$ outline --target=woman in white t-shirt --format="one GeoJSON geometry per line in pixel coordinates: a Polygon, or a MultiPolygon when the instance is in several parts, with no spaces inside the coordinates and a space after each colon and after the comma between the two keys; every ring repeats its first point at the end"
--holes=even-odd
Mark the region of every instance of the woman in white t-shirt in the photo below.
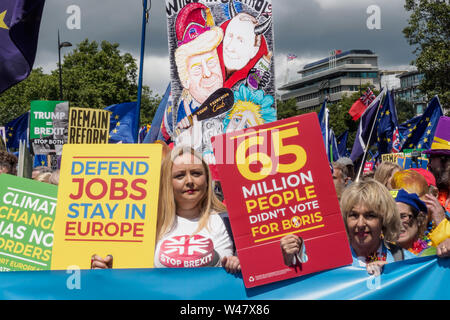
{"type": "MultiPolygon", "coordinates": [[[[233,255],[233,242],[219,213],[226,211],[225,207],[215,196],[209,167],[193,149],[184,147],[176,147],[163,161],[161,171],[161,183],[157,227],[157,233],[155,255],[155,267],[188,267],[223,266],[228,272],[233,273],[240,271],[239,259],[233,255]]],[[[112,266],[112,257],[103,258],[95,256],[92,263],[92,268],[107,268],[112,266]]]]}

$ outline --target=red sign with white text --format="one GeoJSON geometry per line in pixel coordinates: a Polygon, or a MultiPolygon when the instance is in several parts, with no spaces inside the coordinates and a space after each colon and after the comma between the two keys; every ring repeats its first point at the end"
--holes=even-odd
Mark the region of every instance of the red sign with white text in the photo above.
{"type": "Polygon", "coordinates": [[[351,264],[352,260],[350,249],[333,182],[330,168],[326,155],[317,114],[311,113],[215,137],[213,143],[218,172],[226,201],[245,285],[248,288],[351,264]],[[296,234],[304,240],[306,262],[285,265],[279,241],[288,234],[296,234]]]}

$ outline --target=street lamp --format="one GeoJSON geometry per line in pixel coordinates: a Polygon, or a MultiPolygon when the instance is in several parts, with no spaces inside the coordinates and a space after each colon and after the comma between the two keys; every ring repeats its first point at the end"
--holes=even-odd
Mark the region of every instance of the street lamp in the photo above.
{"type": "Polygon", "coordinates": [[[60,40],[59,29],[58,31],[58,48],[59,66],[59,78],[60,96],[60,101],[64,100],[63,99],[62,84],[62,74],[61,57],[61,48],[64,47],[70,47],[73,45],[69,42],[62,42],[61,44],[60,40]]]}

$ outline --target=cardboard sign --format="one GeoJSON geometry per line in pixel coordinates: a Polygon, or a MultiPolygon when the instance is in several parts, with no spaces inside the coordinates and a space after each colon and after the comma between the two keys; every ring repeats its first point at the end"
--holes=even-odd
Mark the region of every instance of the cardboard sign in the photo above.
{"type": "Polygon", "coordinates": [[[174,107],[172,114],[173,131],[172,139],[176,145],[190,145],[203,155],[206,162],[211,165],[215,162],[212,150],[211,137],[228,132],[276,121],[275,84],[273,53],[274,47],[274,38],[272,18],[272,0],[250,1],[210,1],[206,0],[192,1],[165,0],[166,6],[169,48],[169,56],[171,68],[171,85],[174,107]],[[223,95],[218,93],[222,88],[232,91],[227,99],[220,99],[223,95]],[[199,124],[189,120],[197,113],[199,124]]]}
{"type": "Polygon", "coordinates": [[[416,168],[420,168],[427,169],[428,165],[428,159],[424,157],[412,157],[411,154],[404,154],[406,155],[397,158],[397,163],[404,169],[416,168]]]}
{"type": "Polygon", "coordinates": [[[372,171],[373,171],[374,167],[374,162],[366,162],[364,166],[363,174],[364,173],[368,173],[372,171]]]}
{"type": "Polygon", "coordinates": [[[350,249],[336,194],[319,124],[317,114],[312,113],[216,137],[213,141],[218,171],[230,217],[232,229],[242,270],[245,287],[252,287],[345,265],[352,262],[350,249]],[[294,266],[285,265],[279,241],[288,234],[295,234],[303,238],[306,250],[307,262],[294,266]]]}
{"type": "Polygon", "coordinates": [[[429,160],[424,156],[417,157],[413,157],[411,153],[393,153],[389,154],[383,154],[382,157],[382,161],[385,162],[391,162],[395,163],[399,165],[404,169],[416,168],[420,168],[427,169],[428,163],[429,160]]]}
{"type": "Polygon", "coordinates": [[[96,254],[103,257],[113,255],[113,268],[149,268],[153,266],[159,187],[162,146],[158,144],[137,145],[133,144],[107,145],[74,145],[66,144],[63,150],[58,197],[57,217],[55,223],[55,242],[53,250],[52,269],[65,269],[69,266],[76,265],[83,269],[89,269],[92,255],[96,254]]]}
{"type": "Polygon", "coordinates": [[[392,153],[388,154],[383,154],[381,155],[382,159],[382,162],[388,162],[397,163],[397,159],[400,157],[404,156],[404,154],[402,153],[392,153]]]}
{"type": "Polygon", "coordinates": [[[107,144],[109,139],[109,134],[110,118],[111,112],[104,110],[84,108],[79,108],[71,107],[69,115],[69,128],[68,132],[69,136],[68,141],[69,144],[107,144]]]}
{"type": "Polygon", "coordinates": [[[49,270],[51,265],[52,249],[54,238],[52,228],[54,220],[56,206],[57,186],[28,179],[5,174],[0,174],[0,271],[16,271],[49,270]]]}
{"type": "Polygon", "coordinates": [[[30,138],[32,145],[34,154],[48,154],[53,153],[61,155],[63,144],[67,143],[68,133],[69,107],[69,103],[62,101],[32,101],[30,111],[30,138]]]}

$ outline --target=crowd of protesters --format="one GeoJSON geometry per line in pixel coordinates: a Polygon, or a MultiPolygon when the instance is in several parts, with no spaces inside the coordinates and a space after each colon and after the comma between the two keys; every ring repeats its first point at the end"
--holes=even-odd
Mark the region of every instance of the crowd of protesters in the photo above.
{"type": "MultiPolygon", "coordinates": [[[[425,153],[429,155],[428,169],[403,169],[399,165],[388,162],[382,162],[371,172],[358,177],[353,162],[348,158],[341,158],[332,164],[333,179],[349,241],[353,258],[353,266],[366,268],[369,274],[380,275],[385,264],[397,261],[435,254],[440,258],[450,258],[450,196],[450,149],[448,144],[434,146],[425,153]]],[[[208,242],[209,252],[205,254],[202,265],[188,265],[189,267],[212,266],[223,266],[229,273],[240,272],[240,264],[235,249],[234,241],[225,206],[226,200],[220,192],[220,183],[213,181],[209,167],[198,153],[189,148],[177,147],[171,149],[165,146],[163,156],[157,226],[155,261],[155,267],[173,267],[160,249],[168,241],[184,236],[197,237],[208,242]]],[[[292,266],[307,261],[302,238],[291,234],[280,239],[280,246],[285,265],[292,266]]],[[[59,171],[44,166],[33,168],[32,179],[43,182],[55,184],[59,184],[59,171]]],[[[0,151],[0,173],[16,174],[17,158],[5,151],[0,151]]],[[[94,255],[91,262],[92,268],[113,268],[113,256],[102,257],[94,255]]]]}

